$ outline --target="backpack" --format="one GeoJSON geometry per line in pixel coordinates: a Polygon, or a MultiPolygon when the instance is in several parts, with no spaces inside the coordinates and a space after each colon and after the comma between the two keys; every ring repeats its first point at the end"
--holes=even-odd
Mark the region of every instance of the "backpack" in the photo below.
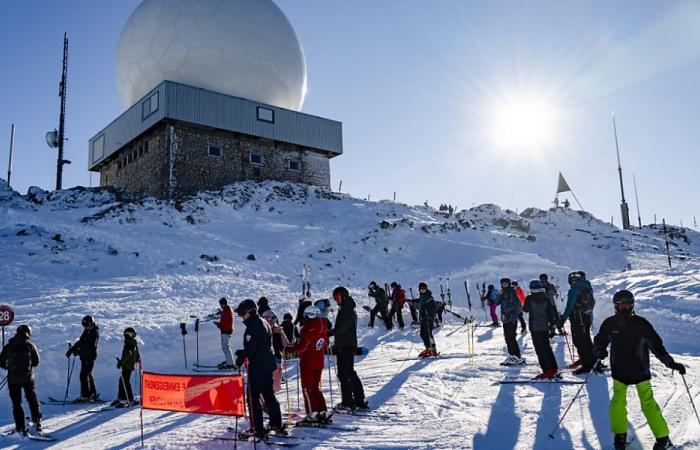
{"type": "Polygon", "coordinates": [[[575,306],[583,313],[587,315],[592,315],[595,304],[595,300],[593,294],[593,290],[587,287],[582,289],[577,298],[575,306]]]}
{"type": "Polygon", "coordinates": [[[14,350],[7,356],[7,367],[8,373],[12,373],[14,375],[18,375],[22,376],[30,374],[32,370],[32,356],[31,345],[27,342],[16,346],[14,350]]]}

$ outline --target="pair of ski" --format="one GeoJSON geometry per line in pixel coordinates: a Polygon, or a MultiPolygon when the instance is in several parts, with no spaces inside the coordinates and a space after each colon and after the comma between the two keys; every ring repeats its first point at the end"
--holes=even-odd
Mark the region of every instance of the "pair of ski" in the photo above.
{"type": "Polygon", "coordinates": [[[88,405],[103,404],[109,402],[106,400],[101,400],[82,402],[77,401],[73,400],[68,400],[64,401],[53,397],[48,397],[48,400],[41,400],[40,403],[44,405],[64,406],[88,405]]]}
{"type": "Polygon", "coordinates": [[[469,355],[453,354],[449,354],[443,355],[439,352],[437,356],[428,356],[422,357],[418,356],[403,358],[395,358],[391,360],[392,362],[415,361],[427,360],[448,359],[469,358],[469,355]]]}
{"type": "Polygon", "coordinates": [[[372,411],[350,410],[334,409],[332,414],[344,415],[358,417],[367,417],[383,419],[391,419],[396,417],[400,413],[393,411],[372,411]]]}
{"type": "Polygon", "coordinates": [[[564,378],[560,376],[559,377],[539,379],[535,378],[507,377],[500,381],[500,384],[584,384],[586,380],[580,379],[564,378]]]}
{"type": "Polygon", "coordinates": [[[227,373],[236,372],[240,369],[236,368],[221,368],[217,365],[208,365],[194,364],[194,367],[191,369],[195,372],[200,372],[211,373],[216,372],[227,373]]]}
{"type": "Polygon", "coordinates": [[[2,433],[2,436],[10,438],[15,437],[37,441],[50,442],[54,442],[58,440],[49,434],[41,432],[28,432],[25,434],[16,432],[15,430],[10,430],[12,431],[2,433]]]}

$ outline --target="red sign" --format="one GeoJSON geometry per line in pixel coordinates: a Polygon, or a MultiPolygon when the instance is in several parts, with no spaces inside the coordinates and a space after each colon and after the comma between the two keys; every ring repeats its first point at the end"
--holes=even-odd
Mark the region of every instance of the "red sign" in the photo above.
{"type": "Polygon", "coordinates": [[[222,415],[243,417],[245,413],[244,384],[242,375],[172,375],[143,372],[142,383],[142,408],[147,409],[194,413],[199,414],[222,415]]]}
{"type": "Polygon", "coordinates": [[[6,326],[10,325],[13,321],[14,317],[14,310],[10,306],[6,305],[0,305],[0,326],[6,326]]]}

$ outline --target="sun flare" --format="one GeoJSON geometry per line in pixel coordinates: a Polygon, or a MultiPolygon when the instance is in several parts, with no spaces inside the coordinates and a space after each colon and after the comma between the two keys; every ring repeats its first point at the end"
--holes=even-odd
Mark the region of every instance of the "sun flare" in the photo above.
{"type": "Polygon", "coordinates": [[[556,140],[557,123],[559,115],[553,102],[544,96],[528,95],[509,95],[495,100],[490,109],[488,119],[489,123],[488,138],[492,145],[499,150],[509,152],[539,152],[547,150],[556,140]]]}

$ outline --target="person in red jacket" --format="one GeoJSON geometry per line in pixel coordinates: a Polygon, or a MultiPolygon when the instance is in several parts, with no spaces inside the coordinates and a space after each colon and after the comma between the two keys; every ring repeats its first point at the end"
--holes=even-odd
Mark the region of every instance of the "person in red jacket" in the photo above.
{"type": "Polygon", "coordinates": [[[219,328],[221,335],[221,346],[226,360],[218,365],[218,369],[231,369],[235,367],[230,344],[233,330],[233,313],[231,308],[227,303],[227,299],[223,296],[219,301],[221,309],[220,321],[213,323],[219,328]]]}
{"type": "MultiPolygon", "coordinates": [[[[524,292],[517,281],[512,281],[512,285],[515,289],[516,295],[520,301],[522,306],[524,305],[526,297],[524,292]]],[[[521,325],[521,333],[527,332],[527,328],[525,320],[522,312],[521,311],[518,317],[521,325]]]]}
{"type": "Polygon", "coordinates": [[[308,423],[327,423],[328,419],[326,401],[320,389],[321,378],[323,373],[325,353],[328,346],[328,322],[318,307],[310,307],[305,311],[300,334],[299,342],[295,345],[286,347],[286,352],[298,354],[301,374],[301,384],[304,397],[304,404],[307,415],[302,421],[308,423]]]}

